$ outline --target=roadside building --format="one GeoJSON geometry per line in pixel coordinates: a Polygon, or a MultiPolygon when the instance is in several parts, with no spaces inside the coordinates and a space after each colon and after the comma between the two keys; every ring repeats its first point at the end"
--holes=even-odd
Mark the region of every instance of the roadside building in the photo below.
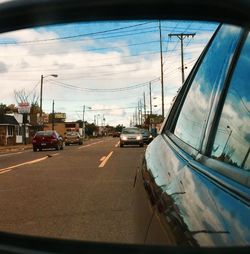
{"type": "MultiPolygon", "coordinates": [[[[76,131],[80,133],[81,135],[81,130],[79,122],[57,122],[59,123],[54,123],[54,130],[56,130],[60,135],[64,137],[66,132],[69,131],[76,131]]],[[[52,130],[52,123],[48,123],[44,125],[44,130],[52,130]]]]}
{"type": "Polygon", "coordinates": [[[19,124],[15,117],[10,115],[0,115],[0,144],[1,146],[6,145],[15,145],[16,143],[16,137],[18,133],[17,134],[17,130],[19,130],[19,124]]]}
{"type": "Polygon", "coordinates": [[[12,113],[10,114],[6,114],[10,116],[14,116],[14,117],[18,123],[18,126],[15,127],[16,139],[16,144],[20,144],[24,143],[26,144],[31,142],[30,137],[30,126],[31,128],[30,121],[30,115],[26,114],[12,113]],[[25,122],[25,126],[24,124],[25,122]]]}

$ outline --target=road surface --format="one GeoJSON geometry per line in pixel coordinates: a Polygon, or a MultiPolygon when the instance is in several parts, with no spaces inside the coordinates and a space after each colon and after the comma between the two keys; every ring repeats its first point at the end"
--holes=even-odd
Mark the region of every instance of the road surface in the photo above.
{"type": "Polygon", "coordinates": [[[75,145],[67,146],[61,151],[48,150],[39,152],[29,150],[4,154],[0,154],[0,231],[4,231],[22,234],[59,238],[93,241],[128,243],[140,243],[136,236],[134,211],[133,207],[135,201],[133,184],[136,171],[141,164],[145,148],[133,147],[119,148],[119,139],[110,137],[99,139],[94,139],[86,142],[81,146],[75,145]]]}

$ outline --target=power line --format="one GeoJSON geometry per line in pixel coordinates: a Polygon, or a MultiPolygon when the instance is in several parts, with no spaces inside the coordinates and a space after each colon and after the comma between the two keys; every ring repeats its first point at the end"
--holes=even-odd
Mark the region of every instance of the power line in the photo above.
{"type": "Polygon", "coordinates": [[[126,87],[114,88],[101,89],[95,88],[85,88],[73,85],[58,81],[52,80],[48,80],[48,81],[53,83],[56,85],[61,86],[66,88],[80,91],[95,92],[118,92],[131,90],[143,87],[147,85],[148,85],[149,82],[155,82],[159,80],[159,77],[156,78],[151,80],[143,83],[127,86],[126,87]]]}
{"type": "MultiPolygon", "coordinates": [[[[124,37],[129,36],[139,35],[147,33],[152,33],[157,31],[155,28],[154,30],[144,31],[145,32],[130,33],[124,34],[124,33],[122,34],[110,36],[101,37],[93,38],[89,39],[91,38],[82,39],[81,41],[70,41],[70,43],[74,42],[78,42],[82,43],[84,41],[94,40],[98,40],[107,39],[124,37]]],[[[6,46],[10,45],[15,46],[21,46],[25,44],[20,43],[22,44],[17,43],[9,44],[2,43],[2,45],[0,42],[0,45],[6,46]]],[[[42,45],[46,44],[44,41],[43,44],[40,45],[42,45]]],[[[50,43],[52,42],[48,42],[46,43],[50,43]]]]}
{"type": "MultiPolygon", "coordinates": [[[[66,54],[70,53],[83,52],[81,53],[89,52],[105,50],[113,49],[117,49],[129,47],[143,45],[154,43],[159,43],[159,40],[155,40],[151,41],[147,41],[138,43],[133,43],[122,46],[123,45],[118,46],[106,47],[101,48],[97,48],[86,50],[80,50],[80,49],[76,51],[63,51],[57,52],[53,51],[53,55],[66,53],[66,54]]],[[[51,55],[51,53],[41,53],[39,54],[33,54],[15,55],[1,55],[1,57],[14,57],[31,56],[51,55]]]]}
{"type": "Polygon", "coordinates": [[[56,38],[43,39],[39,40],[22,41],[20,42],[0,42],[0,44],[7,45],[15,45],[24,44],[33,43],[46,42],[53,41],[64,40],[81,37],[90,36],[116,31],[130,28],[135,27],[141,26],[150,23],[152,23],[152,21],[148,22],[145,22],[141,24],[137,24],[123,27],[112,29],[105,30],[96,32],[81,34],[69,36],[60,37],[56,38]]]}

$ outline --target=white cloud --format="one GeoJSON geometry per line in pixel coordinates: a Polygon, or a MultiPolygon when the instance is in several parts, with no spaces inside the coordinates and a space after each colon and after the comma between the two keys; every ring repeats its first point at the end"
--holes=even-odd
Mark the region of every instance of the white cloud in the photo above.
{"type": "MultiPolygon", "coordinates": [[[[87,104],[93,108],[93,105],[102,105],[102,107],[111,108],[115,109],[105,113],[111,122],[116,120],[123,121],[128,125],[129,120],[132,110],[118,109],[116,108],[124,108],[132,103],[136,104],[139,99],[143,97],[143,91],[149,92],[147,87],[140,89],[117,93],[93,93],[85,91],[68,89],[48,81],[50,80],[59,81],[83,88],[109,88],[126,87],[130,85],[143,83],[152,79],[160,75],[160,60],[158,55],[139,55],[136,57],[124,57],[132,54],[127,42],[123,40],[112,41],[96,40],[89,38],[78,41],[62,40],[50,42],[28,43],[16,45],[0,45],[0,55],[2,59],[0,64],[0,68],[6,72],[1,73],[1,86],[2,92],[0,96],[0,101],[8,104],[15,103],[13,93],[14,88],[19,90],[24,88],[31,91],[37,84],[36,90],[39,95],[39,84],[41,75],[58,74],[58,78],[48,77],[44,79],[44,109],[50,111],[53,98],[58,108],[63,107],[67,108],[67,115],[69,119],[79,117],[73,112],[82,105],[87,104]],[[109,50],[96,50],[92,51],[88,50],[89,47],[100,48],[104,48],[113,47],[109,50]],[[62,99],[68,99],[63,102],[62,99]]],[[[177,51],[177,54],[166,55],[166,59],[165,66],[169,66],[165,72],[165,107],[169,107],[171,101],[181,83],[180,62],[180,58],[177,51]]],[[[18,42],[38,40],[44,40],[59,37],[57,33],[43,29],[27,29],[1,35],[0,39],[7,39],[18,42]]],[[[202,44],[195,47],[191,46],[186,48],[191,57],[195,57],[201,52],[202,44]]],[[[152,85],[152,90],[154,94],[160,98],[160,84],[152,85]]],[[[186,74],[191,70],[188,67],[186,74]]],[[[205,33],[201,36],[205,37],[205,33]]],[[[143,52],[142,48],[139,52],[143,52]]],[[[158,100],[156,103],[160,104],[158,100]]],[[[102,113],[100,106],[100,113],[102,113]]]]}

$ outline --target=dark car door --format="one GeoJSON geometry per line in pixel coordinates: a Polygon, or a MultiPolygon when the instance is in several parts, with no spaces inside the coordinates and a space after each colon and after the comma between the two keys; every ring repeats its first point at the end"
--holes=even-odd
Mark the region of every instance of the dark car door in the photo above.
{"type": "Polygon", "coordinates": [[[249,120],[249,87],[247,74],[250,70],[249,54],[250,50],[248,34],[238,27],[223,24],[218,30],[191,73],[178,95],[159,136],[153,141],[146,151],[144,165],[141,172],[143,184],[147,192],[153,208],[151,223],[148,227],[145,243],[159,243],[170,244],[170,239],[174,239],[176,244],[187,245],[216,246],[228,246],[245,245],[250,243],[249,200],[250,193],[249,170],[250,165],[249,158],[250,131],[249,120]]]}

